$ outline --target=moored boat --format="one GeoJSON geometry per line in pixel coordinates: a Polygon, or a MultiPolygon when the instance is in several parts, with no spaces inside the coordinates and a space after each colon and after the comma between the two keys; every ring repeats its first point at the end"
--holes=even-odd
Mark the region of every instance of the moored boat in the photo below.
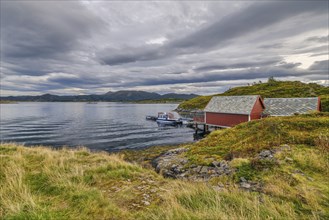
{"type": "Polygon", "coordinates": [[[182,125],[182,121],[178,119],[176,119],[174,118],[174,114],[170,113],[163,112],[159,112],[158,115],[158,119],[157,117],[156,121],[159,127],[160,126],[175,126],[182,125]]]}
{"type": "Polygon", "coordinates": [[[149,120],[156,121],[158,117],[154,116],[146,116],[146,120],[149,120]]]}

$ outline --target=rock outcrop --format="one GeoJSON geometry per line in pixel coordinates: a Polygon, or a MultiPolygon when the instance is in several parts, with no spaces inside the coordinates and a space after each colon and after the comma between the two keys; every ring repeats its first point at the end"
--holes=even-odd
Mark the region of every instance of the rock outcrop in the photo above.
{"type": "Polygon", "coordinates": [[[178,179],[186,179],[198,181],[198,180],[203,181],[215,177],[222,175],[228,175],[232,173],[233,169],[229,166],[228,161],[223,160],[221,161],[214,161],[208,166],[194,165],[196,164],[189,165],[189,161],[185,156],[181,155],[189,149],[183,148],[179,148],[177,149],[169,150],[164,154],[155,159],[152,164],[155,168],[156,172],[161,173],[163,176],[178,179]]]}

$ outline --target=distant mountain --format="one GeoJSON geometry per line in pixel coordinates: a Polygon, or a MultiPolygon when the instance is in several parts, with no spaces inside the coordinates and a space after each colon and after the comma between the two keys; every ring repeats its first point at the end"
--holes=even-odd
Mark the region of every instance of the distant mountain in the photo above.
{"type": "Polygon", "coordinates": [[[63,96],[48,94],[37,96],[14,96],[0,97],[0,100],[7,101],[22,101],[45,102],[67,102],[100,101],[123,102],[129,102],[147,100],[163,100],[167,99],[176,100],[186,100],[199,96],[194,94],[180,94],[172,93],[161,95],[157,93],[146,92],[144,91],[136,91],[131,90],[127,91],[108,92],[102,95],[85,95],[67,96],[63,96]]]}
{"type": "Polygon", "coordinates": [[[143,91],[118,91],[116,92],[109,92],[105,94],[107,100],[110,101],[134,101],[147,100],[151,100],[162,99],[162,97],[160,94],[147,92],[143,91]]]}
{"type": "Polygon", "coordinates": [[[178,99],[189,100],[189,99],[197,97],[199,95],[191,94],[179,94],[173,93],[170,93],[162,95],[162,98],[171,99],[178,99]]]}

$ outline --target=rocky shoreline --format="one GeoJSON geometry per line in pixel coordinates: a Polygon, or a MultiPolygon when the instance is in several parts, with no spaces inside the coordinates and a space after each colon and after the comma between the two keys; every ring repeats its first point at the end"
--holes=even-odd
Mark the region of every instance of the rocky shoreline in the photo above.
{"type": "Polygon", "coordinates": [[[157,172],[161,174],[165,177],[179,179],[183,179],[197,181],[208,181],[209,179],[223,175],[227,175],[231,174],[234,170],[228,165],[228,161],[223,160],[221,161],[213,161],[211,166],[203,166],[194,164],[187,166],[189,162],[187,158],[181,156],[182,153],[188,151],[188,148],[179,148],[173,149],[168,151],[151,162],[157,172]]]}
{"type": "MultiPolygon", "coordinates": [[[[237,170],[237,168],[231,166],[230,161],[226,160],[217,161],[215,160],[211,162],[209,166],[203,165],[190,164],[188,158],[184,157],[183,153],[188,151],[188,148],[175,148],[177,149],[172,149],[159,156],[152,161],[152,165],[157,173],[162,174],[164,177],[169,178],[192,181],[197,182],[210,182],[208,181],[215,177],[234,175],[237,170]]],[[[274,155],[278,152],[285,150],[290,150],[290,146],[284,145],[275,150],[264,150],[259,153],[256,157],[259,161],[267,161],[276,162],[274,155]]],[[[258,182],[249,181],[244,177],[240,177],[239,181],[239,187],[245,190],[251,191],[255,191],[262,192],[262,183],[258,182]]],[[[220,190],[225,186],[221,184],[213,188],[220,190]]],[[[287,161],[291,160],[290,158],[286,158],[287,161]]]]}

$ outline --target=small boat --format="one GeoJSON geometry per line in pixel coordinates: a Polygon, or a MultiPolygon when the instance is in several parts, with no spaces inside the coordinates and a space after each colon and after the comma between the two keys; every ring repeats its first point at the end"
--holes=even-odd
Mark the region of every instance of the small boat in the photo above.
{"type": "Polygon", "coordinates": [[[146,120],[156,121],[158,118],[159,117],[153,116],[146,116],[146,120]]]}
{"type": "Polygon", "coordinates": [[[182,121],[178,119],[176,119],[174,118],[174,114],[170,113],[163,112],[159,112],[156,121],[159,127],[160,126],[175,126],[182,125],[182,121]]]}

